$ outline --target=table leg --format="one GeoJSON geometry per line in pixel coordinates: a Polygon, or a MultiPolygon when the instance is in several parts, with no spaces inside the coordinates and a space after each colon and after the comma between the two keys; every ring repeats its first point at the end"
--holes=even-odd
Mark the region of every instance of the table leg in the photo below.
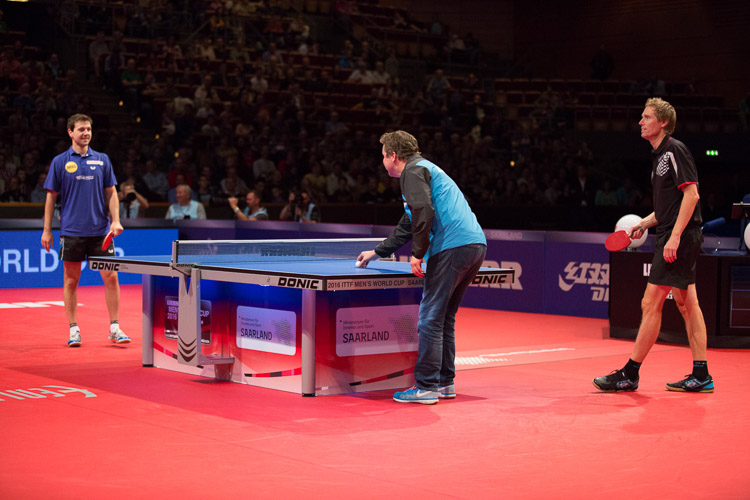
{"type": "Polygon", "coordinates": [[[193,366],[199,366],[201,360],[200,311],[201,292],[200,287],[200,270],[193,268],[191,272],[190,280],[188,284],[188,277],[184,275],[179,276],[179,301],[178,324],[178,363],[193,366]]]}
{"type": "Polygon", "coordinates": [[[153,329],[154,307],[153,295],[154,283],[154,278],[152,275],[142,274],[142,366],[147,367],[152,367],[154,358],[153,351],[153,329]]]}
{"type": "Polygon", "coordinates": [[[302,392],[302,396],[315,396],[315,370],[316,366],[315,343],[315,323],[316,291],[309,289],[302,289],[301,325],[302,332],[301,345],[302,392]]]}

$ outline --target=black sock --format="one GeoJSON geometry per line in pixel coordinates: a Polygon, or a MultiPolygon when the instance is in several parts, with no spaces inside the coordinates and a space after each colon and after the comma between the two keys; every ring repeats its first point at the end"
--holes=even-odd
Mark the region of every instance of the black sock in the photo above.
{"type": "Polygon", "coordinates": [[[111,321],[111,324],[119,324],[119,321],[117,320],[113,320],[115,321],[111,321]]]}
{"type": "Polygon", "coordinates": [[[70,323],[69,326],[70,328],[77,327],[77,323],[70,323]]]}
{"type": "Polygon", "coordinates": [[[639,370],[641,363],[636,362],[631,359],[629,359],[627,363],[623,369],[623,371],[628,378],[632,380],[637,380],[639,377],[639,370]]]}
{"type": "Polygon", "coordinates": [[[708,377],[707,361],[695,361],[694,359],[693,366],[692,375],[697,379],[701,381],[705,381],[708,377]]]}

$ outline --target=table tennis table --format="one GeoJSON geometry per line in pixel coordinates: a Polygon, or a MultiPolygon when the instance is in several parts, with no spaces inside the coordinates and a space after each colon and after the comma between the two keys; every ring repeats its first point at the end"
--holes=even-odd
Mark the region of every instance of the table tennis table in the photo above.
{"type": "MultiPolygon", "coordinates": [[[[318,240],[239,240],[173,241],[171,255],[107,257],[91,257],[88,264],[93,269],[141,274],[143,278],[143,365],[183,371],[221,379],[301,393],[305,396],[371,390],[404,386],[413,381],[412,368],[416,357],[416,320],[423,279],[412,274],[409,263],[392,260],[372,260],[365,269],[355,265],[356,256],[362,251],[374,248],[382,239],[351,238],[318,240]],[[281,356],[297,356],[297,344],[300,348],[299,364],[278,361],[281,356]],[[316,373],[325,371],[325,384],[316,384],[316,373]],[[177,341],[175,354],[166,344],[170,338],[177,341]],[[169,296],[176,280],[178,297],[169,296]],[[296,336],[297,310],[299,314],[300,336],[296,336]],[[356,348],[345,345],[360,341],[356,348]],[[242,356],[241,368],[235,361],[242,356]]],[[[482,267],[474,281],[475,285],[513,283],[514,270],[482,267]]]]}

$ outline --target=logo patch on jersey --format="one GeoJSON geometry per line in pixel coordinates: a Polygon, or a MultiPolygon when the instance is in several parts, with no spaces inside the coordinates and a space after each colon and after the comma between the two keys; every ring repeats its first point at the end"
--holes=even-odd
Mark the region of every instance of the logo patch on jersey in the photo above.
{"type": "Polygon", "coordinates": [[[71,161],[70,161],[65,164],[65,170],[69,173],[73,173],[77,171],[78,167],[78,166],[75,162],[71,161]]]}
{"type": "Polygon", "coordinates": [[[86,163],[90,165],[103,165],[103,161],[97,160],[87,160],[86,163]]]}
{"type": "Polygon", "coordinates": [[[91,171],[96,170],[96,166],[91,166],[89,167],[91,171]]]}
{"type": "Polygon", "coordinates": [[[670,166],[673,162],[673,156],[672,152],[667,152],[660,158],[657,167],[656,172],[658,176],[664,176],[669,170],[670,166]]]}

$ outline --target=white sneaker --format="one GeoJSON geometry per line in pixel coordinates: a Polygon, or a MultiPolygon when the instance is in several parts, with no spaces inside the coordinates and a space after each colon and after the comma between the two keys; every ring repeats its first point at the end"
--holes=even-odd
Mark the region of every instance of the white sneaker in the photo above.
{"type": "Polygon", "coordinates": [[[130,343],[131,339],[118,327],[115,331],[110,331],[109,336],[109,340],[114,343],[123,344],[130,343]]]}
{"type": "Polygon", "coordinates": [[[71,331],[70,334],[69,339],[67,343],[68,347],[77,347],[81,345],[81,338],[80,331],[71,331]]]}

